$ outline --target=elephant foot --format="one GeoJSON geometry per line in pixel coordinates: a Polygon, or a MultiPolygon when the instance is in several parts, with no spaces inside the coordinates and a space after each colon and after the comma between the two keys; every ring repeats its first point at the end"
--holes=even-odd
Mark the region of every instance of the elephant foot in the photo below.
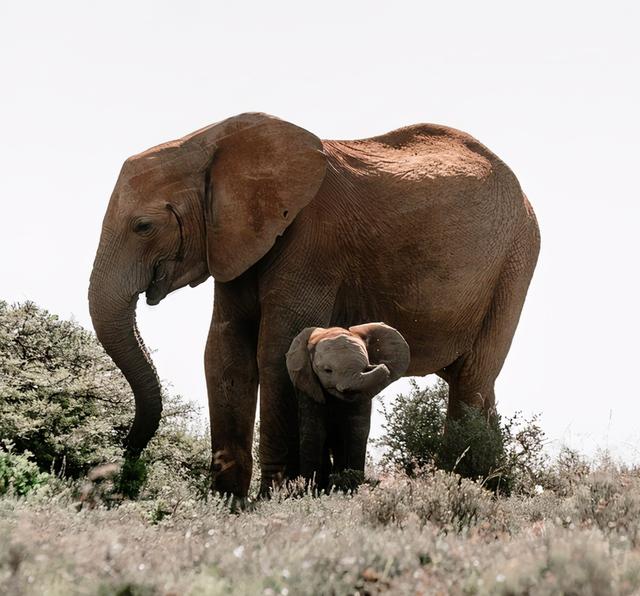
{"type": "Polygon", "coordinates": [[[270,465],[261,465],[261,479],[259,495],[260,499],[269,498],[273,492],[282,488],[286,481],[285,472],[285,466],[276,464],[270,465]]]}
{"type": "Polygon", "coordinates": [[[250,454],[244,454],[241,450],[225,448],[214,452],[211,468],[211,487],[213,492],[225,496],[230,496],[234,498],[247,498],[248,494],[251,476],[252,463],[250,454]]]}
{"type": "Polygon", "coordinates": [[[242,497],[230,496],[227,503],[231,513],[241,513],[254,510],[256,505],[254,501],[248,497],[242,497]]]}
{"type": "Polygon", "coordinates": [[[328,482],[328,486],[329,490],[336,490],[348,493],[356,491],[359,486],[365,483],[365,478],[364,471],[353,469],[346,469],[330,474],[328,482]]]}

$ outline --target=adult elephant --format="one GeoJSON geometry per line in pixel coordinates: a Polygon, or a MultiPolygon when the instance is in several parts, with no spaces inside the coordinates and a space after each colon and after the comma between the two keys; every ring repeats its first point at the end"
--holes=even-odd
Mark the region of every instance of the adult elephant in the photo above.
{"type": "Polygon", "coordinates": [[[463,403],[493,409],[494,383],[507,355],[538,255],[539,234],[535,216],[512,171],[473,137],[451,128],[427,124],[414,125],[362,141],[321,141],[308,131],[266,114],[238,115],[125,160],[107,209],[89,287],[90,314],[99,340],[130,383],[135,397],[135,418],[126,443],[129,454],[137,457],[156,431],[161,413],[161,389],[157,374],[135,324],[135,307],[141,292],[153,306],[178,287],[197,285],[211,275],[215,278],[214,309],[205,354],[212,436],[214,489],[246,496],[252,468],[251,448],[258,384],[260,390],[262,488],[279,479],[297,475],[299,442],[296,398],[286,370],[285,355],[293,338],[305,327],[351,326],[370,321],[383,321],[397,329],[407,340],[413,357],[407,375],[440,374],[450,385],[448,416],[457,417],[463,403]]]}

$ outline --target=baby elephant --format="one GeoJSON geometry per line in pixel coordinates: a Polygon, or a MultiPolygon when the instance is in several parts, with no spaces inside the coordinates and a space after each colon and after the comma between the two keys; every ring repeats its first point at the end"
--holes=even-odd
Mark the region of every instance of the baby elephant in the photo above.
{"type": "Polygon", "coordinates": [[[369,434],[372,398],[405,373],[409,365],[410,357],[409,346],[398,331],[383,323],[369,323],[344,329],[339,327],[326,328],[312,327],[304,329],[293,341],[286,357],[288,371],[299,398],[300,456],[300,472],[307,480],[315,477],[320,488],[327,484],[329,473],[352,469],[364,472],[367,439],[369,434]]]}

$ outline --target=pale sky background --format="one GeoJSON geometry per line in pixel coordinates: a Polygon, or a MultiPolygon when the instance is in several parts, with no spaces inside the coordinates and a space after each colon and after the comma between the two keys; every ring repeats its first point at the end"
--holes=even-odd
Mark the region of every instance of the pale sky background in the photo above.
{"type": "MultiPolygon", "coordinates": [[[[297,124],[324,138],[360,138],[416,122],[443,123],[471,133],[511,165],[538,214],[542,235],[542,251],[518,331],[496,389],[500,412],[540,413],[553,448],[564,442],[591,453],[603,446],[630,460],[640,461],[639,304],[640,205],[638,187],[640,148],[639,8],[637,3],[537,2],[360,2],[111,2],[3,2],[0,8],[0,300],[31,301],[90,327],[86,294],[102,218],[122,162],[127,156],[242,111],[266,111],[297,124]]],[[[212,280],[195,289],[181,289],[154,308],[139,303],[139,322],[147,344],[155,349],[156,368],[175,390],[207,409],[202,354],[212,310],[212,280]]],[[[389,397],[407,385],[403,380],[384,392],[389,397]]],[[[375,415],[374,434],[380,433],[380,415],[375,415]]]]}

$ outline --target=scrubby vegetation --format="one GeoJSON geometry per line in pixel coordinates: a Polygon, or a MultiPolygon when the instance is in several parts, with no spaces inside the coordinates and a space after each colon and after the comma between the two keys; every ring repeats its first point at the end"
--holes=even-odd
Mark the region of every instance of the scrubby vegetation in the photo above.
{"type": "Polygon", "coordinates": [[[24,496],[41,485],[47,482],[49,475],[40,471],[36,463],[32,461],[32,455],[28,450],[21,453],[14,453],[13,448],[13,444],[6,439],[0,447],[0,496],[8,493],[20,496],[24,496]]]}
{"type": "Polygon", "coordinates": [[[194,425],[197,412],[177,396],[165,395],[166,411],[159,434],[152,442],[139,469],[127,469],[121,460],[121,445],[134,409],[128,387],[91,335],[73,322],[64,322],[30,304],[12,307],[0,302],[0,525],[0,593],[15,594],[358,594],[631,594],[640,592],[640,471],[620,467],[605,456],[593,463],[566,449],[550,461],[541,447],[545,439],[535,419],[496,419],[489,424],[474,412],[443,434],[447,386],[419,389],[416,385],[387,409],[383,462],[368,471],[369,481],[355,489],[362,479],[353,474],[334,480],[337,488],[329,495],[316,496],[300,482],[273,492],[271,500],[256,501],[240,514],[229,502],[206,491],[210,442],[194,425]],[[123,498],[124,480],[137,484],[127,492],[137,498],[123,498]]]}
{"type": "Polygon", "coordinates": [[[205,501],[183,496],[179,480],[172,482],[175,498],[130,500],[115,508],[78,509],[70,487],[52,493],[35,491],[26,498],[6,497],[0,501],[0,592],[38,594],[96,593],[101,594],[373,594],[377,593],[472,594],[634,594],[640,589],[640,554],[639,543],[640,473],[605,465],[574,484],[564,496],[548,490],[534,496],[495,497],[476,483],[443,471],[414,478],[401,474],[383,474],[377,487],[362,486],[357,493],[289,498],[284,490],[242,514],[231,514],[225,502],[212,497],[205,501]]]}
{"type": "Polygon", "coordinates": [[[548,461],[544,450],[545,436],[535,416],[528,420],[517,414],[506,420],[497,414],[488,419],[476,409],[466,408],[459,420],[449,421],[445,430],[448,389],[447,384],[440,380],[435,386],[422,388],[412,381],[410,393],[398,395],[391,406],[381,405],[385,421],[384,434],[377,444],[384,448],[383,460],[398,467],[411,477],[426,468],[436,467],[449,471],[454,471],[464,477],[480,480],[488,487],[503,493],[531,493],[546,480],[548,461]]]}
{"type": "MultiPolygon", "coordinates": [[[[20,454],[28,454],[29,462],[41,471],[66,480],[81,478],[93,467],[109,462],[121,462],[123,442],[130,425],[134,408],[133,397],[126,381],[91,333],[73,321],[64,321],[29,302],[12,307],[0,301],[0,436],[12,449],[4,448],[6,461],[20,454]]],[[[149,496],[157,496],[168,481],[177,478],[188,480],[193,490],[200,494],[206,492],[208,471],[209,441],[204,432],[198,432],[197,421],[200,413],[193,406],[179,397],[165,392],[163,417],[160,430],[148,448],[135,474],[128,475],[135,480],[146,476],[147,481],[144,487],[149,496]]]]}

